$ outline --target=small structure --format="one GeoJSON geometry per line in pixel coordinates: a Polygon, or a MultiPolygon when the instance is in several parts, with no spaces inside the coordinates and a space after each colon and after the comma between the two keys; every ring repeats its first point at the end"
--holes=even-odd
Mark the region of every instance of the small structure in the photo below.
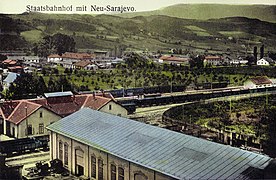
{"type": "Polygon", "coordinates": [[[276,62],[272,59],[268,57],[264,57],[262,58],[257,61],[257,65],[267,66],[270,65],[274,65],[275,63],[276,62]]]}
{"type": "Polygon", "coordinates": [[[258,76],[260,77],[251,78],[244,83],[244,88],[246,89],[250,89],[261,88],[272,87],[273,85],[272,81],[267,77],[265,76],[258,76]]]}
{"type": "Polygon", "coordinates": [[[93,179],[118,179],[115,177],[120,177],[120,179],[145,180],[200,179],[251,179],[252,175],[256,179],[265,177],[264,169],[274,160],[270,157],[201,139],[128,119],[93,110],[88,108],[84,108],[79,111],[54,123],[47,127],[50,132],[50,158],[53,159],[59,158],[71,173],[93,179]]]}
{"type": "Polygon", "coordinates": [[[204,60],[204,63],[214,65],[223,65],[224,61],[224,59],[220,56],[206,56],[204,60]]]}

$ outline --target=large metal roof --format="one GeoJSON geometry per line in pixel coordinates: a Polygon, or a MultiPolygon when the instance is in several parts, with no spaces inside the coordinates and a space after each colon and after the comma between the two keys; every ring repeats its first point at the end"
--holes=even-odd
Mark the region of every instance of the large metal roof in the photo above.
{"type": "Polygon", "coordinates": [[[46,127],[50,130],[68,137],[100,150],[159,172],[177,179],[233,179],[242,177],[246,177],[246,173],[250,172],[249,169],[264,169],[272,159],[266,156],[243,150],[229,146],[216,143],[157,127],[149,125],[132,120],[116,116],[93,110],[89,108],[83,108],[77,112],[58,121],[46,127]]]}

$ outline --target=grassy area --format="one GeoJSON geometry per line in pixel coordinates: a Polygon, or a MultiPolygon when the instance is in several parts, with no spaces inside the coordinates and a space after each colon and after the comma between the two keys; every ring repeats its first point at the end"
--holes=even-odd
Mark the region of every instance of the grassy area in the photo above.
{"type": "Polygon", "coordinates": [[[31,30],[29,31],[25,31],[21,32],[21,33],[20,35],[26,39],[28,41],[33,43],[38,42],[39,42],[42,37],[42,31],[38,30],[31,30]]]}

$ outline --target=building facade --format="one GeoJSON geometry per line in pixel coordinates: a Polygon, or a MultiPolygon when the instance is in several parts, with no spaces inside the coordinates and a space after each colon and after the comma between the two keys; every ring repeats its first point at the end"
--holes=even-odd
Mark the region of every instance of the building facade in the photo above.
{"type": "Polygon", "coordinates": [[[266,156],[246,151],[236,148],[216,143],[146,124],[86,108],[85,108],[52,124],[46,128],[50,131],[50,159],[60,159],[65,167],[72,173],[79,176],[84,176],[91,179],[104,180],[161,180],[184,179],[238,179],[242,177],[247,177],[252,171],[248,173],[248,169],[253,167],[260,172],[273,160],[266,156]]]}
{"type": "Polygon", "coordinates": [[[20,100],[22,101],[13,102],[14,106],[10,104],[6,104],[3,106],[6,106],[1,112],[4,122],[3,124],[4,134],[15,138],[22,138],[35,136],[39,136],[48,135],[48,133],[45,128],[47,126],[50,124],[55,122],[62,118],[58,115],[46,109],[39,105],[24,100],[20,100]],[[4,111],[9,111],[7,107],[8,106],[12,106],[10,107],[17,109],[10,114],[4,111]]]}

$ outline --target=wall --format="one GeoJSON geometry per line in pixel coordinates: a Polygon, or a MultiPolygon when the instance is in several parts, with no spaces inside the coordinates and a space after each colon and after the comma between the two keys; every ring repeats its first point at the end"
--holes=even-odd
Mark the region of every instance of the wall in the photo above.
{"type": "MultiPolygon", "coordinates": [[[[18,134],[17,138],[22,138],[27,137],[26,133],[26,129],[28,125],[32,125],[33,134],[27,136],[36,136],[47,135],[48,133],[45,127],[52,123],[57,121],[57,120],[61,119],[61,117],[46,109],[42,107],[37,110],[31,115],[19,124],[17,126],[17,134],[18,134]],[[39,124],[42,123],[44,124],[44,133],[40,134],[39,131],[39,124]],[[42,117],[40,117],[40,113],[42,112],[42,117]]],[[[11,129],[12,127],[12,122],[11,124],[11,129]]]]}
{"type": "Polygon", "coordinates": [[[112,101],[111,101],[105,105],[101,108],[100,107],[99,111],[104,112],[111,114],[112,114],[123,117],[127,117],[127,110],[120,105],[112,101]],[[111,104],[111,109],[109,109],[109,108],[111,104]]]}
{"type": "MultiPolygon", "coordinates": [[[[84,153],[84,175],[92,180],[98,179],[98,173],[96,173],[96,178],[92,178],[91,165],[92,161],[91,158],[93,155],[96,159],[96,172],[98,172],[98,159],[103,160],[103,180],[111,180],[111,164],[116,165],[116,179],[118,179],[118,168],[121,167],[124,169],[124,180],[134,180],[135,174],[142,174],[146,176],[147,180],[172,180],[173,178],[167,176],[136,164],[128,161],[107,153],[99,149],[94,148],[61,135],[51,131],[50,136],[50,154],[51,160],[54,159],[59,158],[59,142],[62,142],[64,148],[64,144],[64,143],[68,143],[68,165],[64,166],[73,174],[77,173],[76,172],[76,149],[81,149],[84,153]]],[[[64,163],[64,149],[63,150],[63,158],[61,159],[64,163]]]]}

